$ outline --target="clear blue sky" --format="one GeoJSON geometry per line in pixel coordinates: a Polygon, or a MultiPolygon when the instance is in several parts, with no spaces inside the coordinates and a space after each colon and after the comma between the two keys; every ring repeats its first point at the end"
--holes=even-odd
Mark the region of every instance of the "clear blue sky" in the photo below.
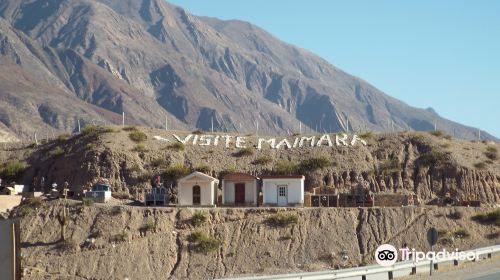
{"type": "Polygon", "coordinates": [[[238,19],[248,21],[265,29],[280,39],[316,53],[344,71],[362,78],[388,94],[404,101],[413,106],[424,108],[432,107],[442,116],[464,124],[481,128],[500,138],[500,1],[473,0],[458,0],[436,1],[432,0],[404,1],[367,0],[363,1],[303,0],[174,0],[169,2],[185,8],[195,15],[211,16],[223,19],[238,19]]]}

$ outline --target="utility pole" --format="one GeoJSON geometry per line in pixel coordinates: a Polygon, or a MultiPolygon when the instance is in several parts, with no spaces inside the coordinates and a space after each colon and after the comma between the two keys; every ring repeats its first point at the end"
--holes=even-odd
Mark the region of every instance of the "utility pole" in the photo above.
{"type": "Polygon", "coordinates": [[[78,131],[80,134],[81,130],[80,119],[78,119],[78,131]]]}
{"type": "Polygon", "coordinates": [[[302,126],[300,120],[299,123],[299,134],[302,134],[302,126]]]}
{"type": "Polygon", "coordinates": [[[169,117],[165,116],[165,130],[168,131],[168,118],[169,117]]]}
{"type": "Polygon", "coordinates": [[[437,131],[437,121],[435,121],[434,124],[434,131],[437,131]]]}
{"type": "Polygon", "coordinates": [[[481,129],[478,129],[478,138],[480,142],[481,139],[481,129]]]}
{"type": "Polygon", "coordinates": [[[213,115],[211,118],[211,132],[213,133],[214,132],[214,128],[213,115]]]}
{"type": "Polygon", "coordinates": [[[36,146],[38,146],[37,134],[35,131],[34,136],[36,146]]]}
{"type": "Polygon", "coordinates": [[[125,125],[125,114],[123,110],[122,115],[122,127],[126,126],[125,125]]]}

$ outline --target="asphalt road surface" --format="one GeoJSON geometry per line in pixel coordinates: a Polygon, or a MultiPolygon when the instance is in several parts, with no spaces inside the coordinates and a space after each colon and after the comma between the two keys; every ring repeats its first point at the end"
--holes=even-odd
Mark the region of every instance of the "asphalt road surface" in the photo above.
{"type": "Polygon", "coordinates": [[[500,280],[500,258],[492,261],[484,260],[478,263],[470,263],[465,266],[458,269],[440,273],[436,273],[432,276],[421,276],[407,278],[413,280],[445,280],[449,279],[458,280],[500,280]]]}

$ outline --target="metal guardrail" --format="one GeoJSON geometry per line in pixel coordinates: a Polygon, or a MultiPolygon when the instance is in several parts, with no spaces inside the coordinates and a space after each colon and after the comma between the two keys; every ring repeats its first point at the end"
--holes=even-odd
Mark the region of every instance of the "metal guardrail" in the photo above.
{"type": "MultiPolygon", "coordinates": [[[[392,266],[385,267],[377,265],[337,270],[332,270],[316,272],[311,272],[284,274],[279,275],[261,276],[251,276],[231,278],[221,278],[215,280],[329,280],[351,278],[360,277],[357,279],[363,279],[363,276],[378,274],[386,274],[383,279],[393,279],[395,272],[409,271],[409,273],[402,273],[408,275],[415,274],[418,268],[424,269],[428,272],[430,269],[430,260],[417,262],[413,261],[398,262],[392,266]]],[[[500,245],[485,247],[471,250],[461,251],[465,253],[474,253],[479,259],[490,258],[496,253],[500,254],[500,245]]],[[[436,266],[443,263],[454,261],[454,265],[458,265],[458,261],[453,257],[445,257],[434,260],[433,264],[436,266]]]]}

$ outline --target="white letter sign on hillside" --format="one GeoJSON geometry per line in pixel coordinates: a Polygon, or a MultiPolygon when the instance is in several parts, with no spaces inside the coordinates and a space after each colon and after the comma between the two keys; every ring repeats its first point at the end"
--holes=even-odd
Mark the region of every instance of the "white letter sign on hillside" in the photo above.
{"type": "MultiPolygon", "coordinates": [[[[261,137],[257,139],[257,144],[256,149],[260,150],[264,148],[277,149],[292,149],[310,147],[321,147],[346,146],[366,146],[367,142],[357,135],[350,136],[344,133],[339,135],[337,134],[334,135],[324,134],[316,140],[316,136],[308,136],[296,137],[292,139],[286,137],[281,139],[273,138],[265,138],[261,137]],[[332,140],[334,136],[335,141],[332,140]]],[[[194,146],[217,146],[222,145],[226,148],[230,148],[235,147],[240,149],[242,148],[246,148],[248,143],[247,138],[243,136],[219,135],[196,135],[192,134],[182,137],[172,133],[172,139],[165,138],[161,136],[154,136],[153,138],[160,141],[169,142],[173,140],[185,145],[190,144],[194,146]]]]}

